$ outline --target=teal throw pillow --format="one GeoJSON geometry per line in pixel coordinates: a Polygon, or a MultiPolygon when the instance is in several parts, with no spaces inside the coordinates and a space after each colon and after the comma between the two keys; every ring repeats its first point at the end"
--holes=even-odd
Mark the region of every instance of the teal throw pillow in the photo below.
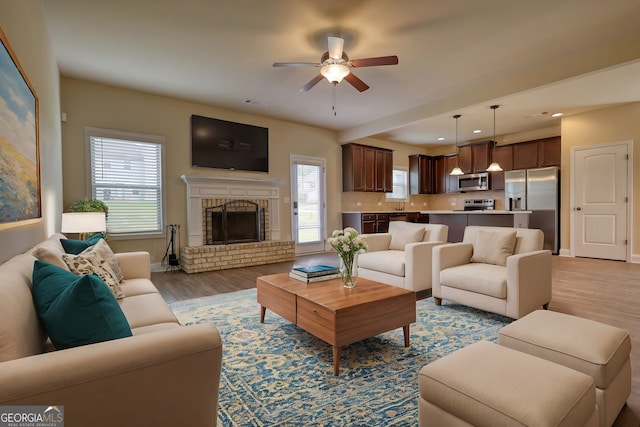
{"type": "Polygon", "coordinates": [[[60,239],[62,245],[66,253],[70,254],[77,255],[84,251],[86,249],[96,244],[103,237],[103,233],[98,233],[86,240],[60,239]]]}
{"type": "Polygon", "coordinates": [[[32,292],[37,312],[45,329],[56,349],[62,349],[132,336],[129,324],[114,296],[107,285],[95,274],[79,276],[54,265],[36,259],[32,277],[32,292]]]}

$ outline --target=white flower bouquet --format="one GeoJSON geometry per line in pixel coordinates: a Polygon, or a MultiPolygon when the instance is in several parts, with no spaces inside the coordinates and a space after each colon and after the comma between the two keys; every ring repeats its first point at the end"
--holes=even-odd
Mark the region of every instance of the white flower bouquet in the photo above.
{"type": "Polygon", "coordinates": [[[353,272],[353,266],[356,254],[364,252],[368,250],[366,239],[362,236],[352,227],[348,227],[343,230],[334,230],[331,236],[327,240],[330,245],[338,252],[341,260],[341,271],[343,278],[343,285],[346,287],[355,287],[355,278],[353,272]]]}

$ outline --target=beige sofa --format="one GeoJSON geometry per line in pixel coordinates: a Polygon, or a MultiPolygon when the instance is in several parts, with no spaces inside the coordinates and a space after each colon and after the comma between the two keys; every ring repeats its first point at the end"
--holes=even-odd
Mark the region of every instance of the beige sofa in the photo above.
{"type": "Polygon", "coordinates": [[[53,235],[32,250],[14,257],[0,266],[0,405],[64,405],[66,426],[175,426],[180,425],[215,426],[222,353],[221,337],[213,325],[181,326],[150,280],[150,256],[145,252],[115,254],[125,278],[122,287],[125,298],[118,300],[134,336],[56,351],[48,340],[37,314],[31,294],[31,281],[36,249],[44,248],[50,253],[63,253],[59,235],[53,235]]]}
{"type": "Polygon", "coordinates": [[[551,251],[542,250],[544,237],[542,231],[533,229],[498,227],[466,226],[462,242],[436,246],[433,251],[433,283],[432,294],[436,305],[440,305],[444,299],[517,319],[541,307],[546,308],[551,298],[551,251]]]}
{"type": "Polygon", "coordinates": [[[368,246],[368,252],[358,254],[356,263],[358,276],[368,279],[418,292],[431,288],[432,249],[436,246],[447,242],[448,226],[439,224],[427,224],[396,221],[389,223],[389,233],[368,234],[364,235],[368,246]]]}

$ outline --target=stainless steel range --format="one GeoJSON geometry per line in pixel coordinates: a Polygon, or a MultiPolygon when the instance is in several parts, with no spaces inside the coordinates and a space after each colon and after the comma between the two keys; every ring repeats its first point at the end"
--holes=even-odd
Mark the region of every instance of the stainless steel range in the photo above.
{"type": "Polygon", "coordinates": [[[464,202],[464,211],[488,210],[494,210],[495,206],[495,199],[465,199],[464,202]]]}

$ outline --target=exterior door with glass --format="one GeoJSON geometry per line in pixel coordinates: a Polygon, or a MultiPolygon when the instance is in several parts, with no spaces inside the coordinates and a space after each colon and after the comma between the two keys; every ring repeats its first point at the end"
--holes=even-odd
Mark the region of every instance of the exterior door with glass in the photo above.
{"type": "Polygon", "coordinates": [[[296,247],[296,254],[312,253],[325,251],[326,227],[326,192],[325,163],[324,159],[299,156],[291,156],[292,229],[296,247]]]}

